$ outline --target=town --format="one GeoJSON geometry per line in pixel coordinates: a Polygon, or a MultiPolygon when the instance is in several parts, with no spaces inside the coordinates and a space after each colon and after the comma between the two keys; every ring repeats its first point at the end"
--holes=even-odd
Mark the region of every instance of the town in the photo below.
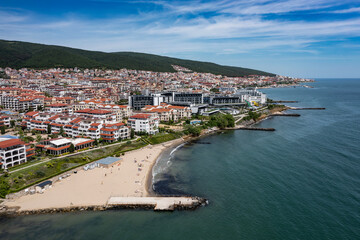
{"type": "Polygon", "coordinates": [[[135,134],[140,135],[154,135],[166,128],[172,131],[183,130],[184,121],[193,125],[200,122],[194,116],[209,116],[221,112],[233,115],[239,114],[243,108],[256,108],[266,103],[266,95],[257,90],[256,87],[295,85],[309,80],[277,76],[273,77],[256,76],[244,77],[232,77],[218,76],[207,73],[194,73],[190,70],[179,66],[173,66],[177,73],[165,73],[122,69],[118,70],[83,69],[51,69],[45,70],[23,69],[18,70],[9,68],[0,69],[2,73],[0,93],[1,118],[0,125],[2,135],[0,141],[1,169],[7,169],[34,159],[36,155],[43,154],[51,156],[56,156],[96,146],[100,143],[112,143],[133,138],[135,134]]]}

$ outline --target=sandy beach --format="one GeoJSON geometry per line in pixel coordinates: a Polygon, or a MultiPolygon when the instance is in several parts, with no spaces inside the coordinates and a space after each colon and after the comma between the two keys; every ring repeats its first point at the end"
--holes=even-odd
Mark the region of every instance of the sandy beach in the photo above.
{"type": "Polygon", "coordinates": [[[152,168],[162,151],[171,146],[183,142],[183,139],[178,139],[158,145],[149,145],[143,148],[126,153],[122,158],[121,163],[109,168],[96,168],[87,171],[81,170],[76,173],[72,173],[69,177],[56,182],[48,189],[42,193],[38,193],[31,195],[25,195],[18,198],[5,200],[3,204],[8,207],[20,207],[20,211],[43,209],[50,208],[60,208],[80,206],[105,205],[110,197],[148,197],[152,195],[148,190],[151,184],[152,172],[152,168]]]}

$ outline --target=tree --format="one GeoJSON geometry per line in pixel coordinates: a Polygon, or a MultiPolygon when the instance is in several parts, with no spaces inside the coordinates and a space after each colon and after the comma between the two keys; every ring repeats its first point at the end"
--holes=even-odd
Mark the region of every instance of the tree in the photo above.
{"type": "Polygon", "coordinates": [[[15,127],[15,120],[11,120],[10,123],[11,128],[15,127]]]}
{"type": "Polygon", "coordinates": [[[41,135],[37,135],[36,137],[36,141],[39,142],[43,139],[42,138],[41,135]]]}
{"type": "Polygon", "coordinates": [[[62,136],[64,136],[65,133],[63,127],[61,125],[59,134],[62,136]]]}
{"type": "Polygon", "coordinates": [[[131,127],[130,137],[131,139],[134,138],[135,134],[134,128],[133,130],[131,127]]]}
{"type": "Polygon", "coordinates": [[[219,89],[217,88],[211,88],[210,91],[216,93],[220,92],[219,91],[219,89]]]}
{"type": "Polygon", "coordinates": [[[1,134],[5,134],[6,132],[6,127],[4,125],[0,127],[1,131],[1,134]]]}
{"type": "Polygon", "coordinates": [[[69,152],[72,153],[75,151],[75,146],[71,143],[69,148],[69,152]]]}
{"type": "Polygon", "coordinates": [[[225,118],[227,121],[228,122],[227,127],[234,127],[235,125],[235,120],[234,118],[231,114],[227,114],[226,113],[225,118]]]}
{"type": "Polygon", "coordinates": [[[21,129],[19,129],[18,134],[20,138],[23,138],[24,136],[24,131],[21,129]]]}
{"type": "Polygon", "coordinates": [[[194,136],[199,136],[201,133],[201,128],[199,127],[194,126],[190,125],[187,125],[186,128],[185,132],[186,132],[191,135],[194,136]]]}
{"type": "Polygon", "coordinates": [[[248,116],[249,114],[249,118],[254,120],[256,123],[257,119],[261,116],[261,113],[253,112],[254,111],[249,111],[248,116]]]}
{"type": "Polygon", "coordinates": [[[97,146],[99,143],[97,139],[95,139],[94,144],[95,145],[97,146]]]}
{"type": "Polygon", "coordinates": [[[51,134],[52,130],[50,123],[47,127],[47,134],[51,134]]]}

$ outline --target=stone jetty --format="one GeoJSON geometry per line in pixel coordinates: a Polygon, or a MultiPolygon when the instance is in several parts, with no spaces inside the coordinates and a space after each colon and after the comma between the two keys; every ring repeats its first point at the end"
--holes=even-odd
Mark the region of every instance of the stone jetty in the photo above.
{"type": "Polygon", "coordinates": [[[299,114],[285,113],[276,113],[274,114],[269,115],[272,116],[281,116],[294,117],[298,117],[302,116],[299,114]]]}
{"type": "Polygon", "coordinates": [[[188,210],[194,210],[201,206],[205,206],[208,202],[206,199],[198,197],[109,197],[107,204],[101,205],[75,206],[62,207],[52,208],[48,208],[28,210],[21,210],[20,207],[10,207],[0,206],[0,216],[13,216],[22,215],[43,214],[62,213],[66,212],[87,211],[103,211],[107,210],[128,209],[138,209],[160,211],[188,210]]]}
{"type": "Polygon", "coordinates": [[[277,100],[275,101],[270,102],[273,103],[298,103],[298,101],[294,101],[282,100],[277,100]]]}
{"type": "Polygon", "coordinates": [[[327,109],[323,107],[317,107],[313,108],[309,107],[290,107],[291,110],[323,110],[327,109]]]}
{"type": "Polygon", "coordinates": [[[176,209],[195,209],[200,206],[205,204],[206,200],[201,198],[193,197],[111,197],[108,201],[107,206],[115,208],[139,208],[152,209],[156,211],[172,211],[176,209]]]}
{"type": "Polygon", "coordinates": [[[266,128],[250,127],[241,127],[233,129],[236,130],[247,130],[262,131],[275,131],[275,129],[273,128],[266,128]]]}

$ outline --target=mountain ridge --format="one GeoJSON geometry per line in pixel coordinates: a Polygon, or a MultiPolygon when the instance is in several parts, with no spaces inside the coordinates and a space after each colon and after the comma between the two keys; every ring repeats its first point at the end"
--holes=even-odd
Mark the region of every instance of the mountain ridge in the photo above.
{"type": "Polygon", "coordinates": [[[54,45],[50,45],[17,41],[0,40],[0,67],[23,68],[28,68],[43,69],[57,67],[72,68],[76,67],[83,68],[94,68],[117,69],[125,68],[129,69],[159,72],[176,72],[171,65],[178,65],[192,70],[196,72],[203,72],[232,77],[239,77],[253,75],[274,76],[274,74],[262,71],[246,68],[221,65],[209,62],[203,62],[199,61],[174,58],[152,54],[133,52],[109,52],[93,51],[54,45]]]}

